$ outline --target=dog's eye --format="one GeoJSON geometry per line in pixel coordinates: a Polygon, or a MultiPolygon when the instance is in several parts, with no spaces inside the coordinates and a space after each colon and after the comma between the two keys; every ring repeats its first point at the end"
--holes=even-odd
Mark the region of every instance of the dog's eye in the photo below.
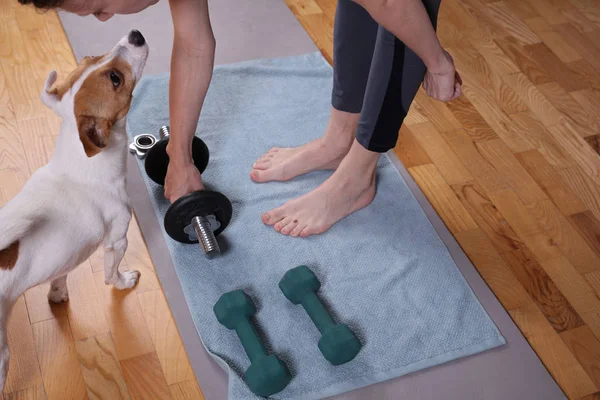
{"type": "Polygon", "coordinates": [[[121,82],[121,79],[117,73],[113,72],[110,73],[110,78],[113,85],[115,87],[119,86],[121,82]]]}

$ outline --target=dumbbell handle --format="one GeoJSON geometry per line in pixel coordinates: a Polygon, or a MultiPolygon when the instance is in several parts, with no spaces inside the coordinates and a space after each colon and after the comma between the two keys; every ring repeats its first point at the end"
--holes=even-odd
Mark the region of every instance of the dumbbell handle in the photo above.
{"type": "Polygon", "coordinates": [[[169,136],[170,132],[170,127],[168,126],[162,126],[159,130],[160,139],[163,139],[169,136]]]}
{"type": "Polygon", "coordinates": [[[330,328],[336,325],[335,321],[333,319],[330,314],[325,308],[323,304],[315,292],[308,292],[304,297],[301,304],[304,308],[322,335],[330,328]]]}
{"type": "Polygon", "coordinates": [[[252,363],[263,357],[267,356],[267,352],[254,326],[247,317],[234,328],[248,357],[252,363]]]}
{"type": "Polygon", "coordinates": [[[192,223],[193,226],[199,241],[207,258],[212,258],[219,254],[220,254],[220,248],[217,241],[215,236],[211,228],[210,222],[207,217],[201,216],[197,216],[193,218],[192,223]]]}

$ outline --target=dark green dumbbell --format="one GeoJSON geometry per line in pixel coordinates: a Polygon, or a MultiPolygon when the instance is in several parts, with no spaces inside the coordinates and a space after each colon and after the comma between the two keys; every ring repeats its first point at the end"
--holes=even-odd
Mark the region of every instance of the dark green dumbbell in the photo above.
{"type": "Polygon", "coordinates": [[[324,357],[335,366],[351,361],[359,352],[362,346],[360,341],[347,325],[336,323],[323,305],[316,293],[320,289],[321,283],[312,271],[306,266],[302,265],[288,271],[280,281],[279,287],[288,300],[295,304],[301,304],[304,308],[322,335],[319,341],[318,346],[324,357]]]}
{"type": "Polygon", "coordinates": [[[213,308],[215,314],[219,322],[229,329],[235,330],[247,355],[251,362],[251,366],[245,371],[245,379],[251,391],[260,396],[266,397],[279,392],[285,388],[291,380],[292,376],[286,365],[274,355],[268,354],[254,327],[250,321],[250,317],[256,313],[256,308],[251,299],[241,290],[235,290],[222,295],[213,308]]]}

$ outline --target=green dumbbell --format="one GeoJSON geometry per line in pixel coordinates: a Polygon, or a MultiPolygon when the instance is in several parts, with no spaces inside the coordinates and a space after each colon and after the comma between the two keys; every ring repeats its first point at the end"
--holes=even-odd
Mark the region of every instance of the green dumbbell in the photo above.
{"type": "Polygon", "coordinates": [[[256,313],[256,308],[251,299],[241,290],[235,290],[222,295],[213,308],[215,314],[219,322],[227,328],[235,330],[247,355],[251,362],[251,366],[245,371],[245,379],[251,391],[260,396],[266,397],[279,392],[285,388],[291,380],[292,376],[286,365],[274,355],[268,354],[255,328],[250,321],[250,317],[256,313]]]}
{"type": "Polygon", "coordinates": [[[321,302],[316,293],[320,289],[321,283],[312,271],[306,266],[302,265],[288,271],[280,281],[279,287],[287,299],[294,304],[301,304],[304,308],[322,335],[319,341],[318,346],[324,357],[335,366],[351,361],[359,352],[362,346],[360,341],[347,325],[336,323],[321,302]]]}

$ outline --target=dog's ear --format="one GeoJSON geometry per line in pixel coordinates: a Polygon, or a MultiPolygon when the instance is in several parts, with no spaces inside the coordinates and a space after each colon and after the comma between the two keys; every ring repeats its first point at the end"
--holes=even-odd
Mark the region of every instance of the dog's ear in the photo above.
{"type": "Polygon", "coordinates": [[[84,115],[77,115],[77,125],[80,138],[85,152],[88,157],[92,157],[96,155],[104,148],[108,145],[110,136],[111,122],[105,119],[97,117],[84,115]]]}
{"type": "Polygon", "coordinates": [[[57,77],[57,72],[54,70],[49,73],[45,81],[44,87],[41,93],[41,100],[46,106],[55,111],[60,101],[58,94],[58,89],[52,87],[56,81],[57,77]]]}

